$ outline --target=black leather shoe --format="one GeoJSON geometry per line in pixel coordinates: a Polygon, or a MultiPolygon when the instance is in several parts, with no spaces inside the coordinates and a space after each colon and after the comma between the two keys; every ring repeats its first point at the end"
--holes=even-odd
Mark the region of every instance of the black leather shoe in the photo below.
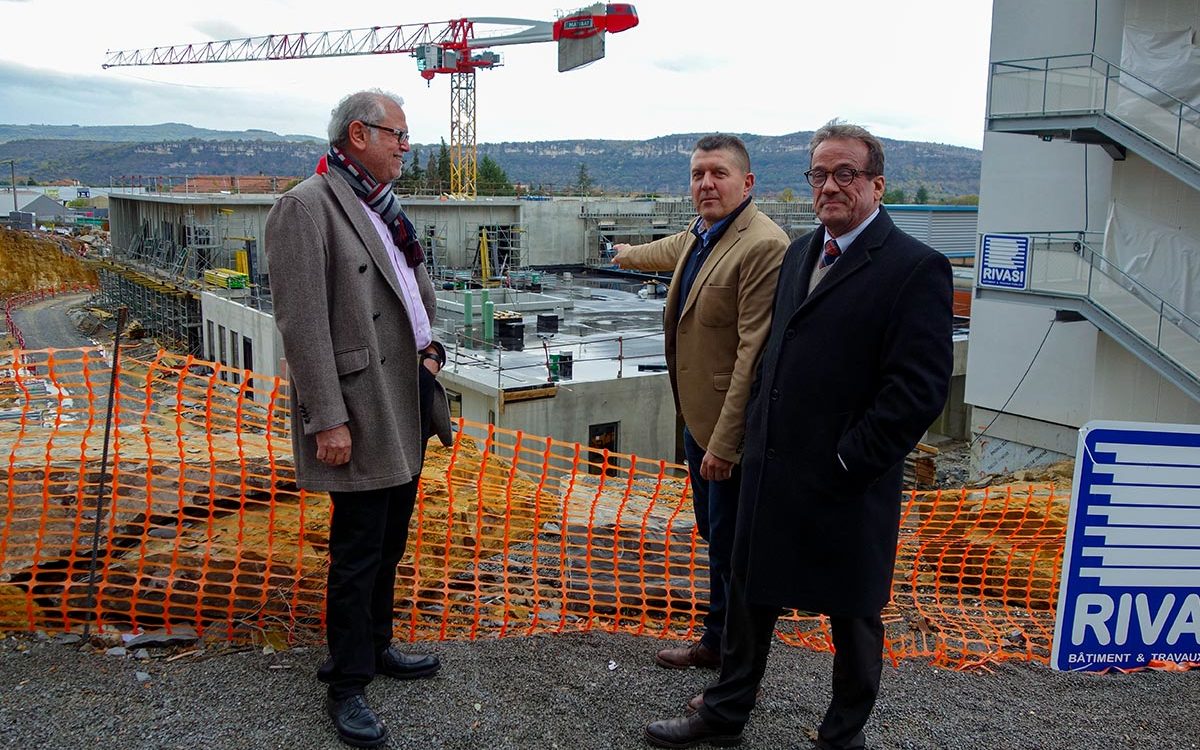
{"type": "Polygon", "coordinates": [[[743,733],[723,730],[709,724],[697,712],[683,717],[653,722],[645,727],[644,736],[648,743],[656,747],[671,748],[688,748],[700,744],[707,744],[715,746],[730,746],[740,744],[743,733]]]}
{"type": "Polygon", "coordinates": [[[363,695],[353,695],[342,699],[326,698],[326,711],[333,722],[339,738],[345,743],[356,747],[373,748],[384,744],[388,738],[388,730],[367,703],[363,695]]]}
{"type": "Polygon", "coordinates": [[[418,679],[433,676],[440,668],[440,663],[437,657],[432,655],[410,655],[402,653],[390,645],[379,657],[376,662],[376,673],[398,679],[418,679]]]}

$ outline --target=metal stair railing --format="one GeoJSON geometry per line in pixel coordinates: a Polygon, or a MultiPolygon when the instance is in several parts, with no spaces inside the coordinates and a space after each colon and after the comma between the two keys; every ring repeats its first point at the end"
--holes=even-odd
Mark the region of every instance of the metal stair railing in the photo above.
{"type": "Polygon", "coordinates": [[[1098,55],[1088,53],[991,62],[988,101],[988,118],[994,119],[1093,114],[1108,117],[1195,168],[1200,169],[1200,109],[1186,102],[1098,55]]]}
{"type": "Polygon", "coordinates": [[[1091,232],[1054,232],[1050,233],[1023,233],[1030,237],[1026,293],[1081,299],[1099,310],[1184,372],[1200,387],[1200,322],[1121,269],[1093,245],[1103,240],[1103,234],[1091,232]]]}

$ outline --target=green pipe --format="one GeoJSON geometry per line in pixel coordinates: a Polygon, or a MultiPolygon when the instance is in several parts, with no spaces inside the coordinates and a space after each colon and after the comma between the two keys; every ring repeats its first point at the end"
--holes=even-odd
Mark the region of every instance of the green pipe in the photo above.
{"type": "Polygon", "coordinates": [[[492,343],[494,336],[494,304],[490,301],[485,301],[482,306],[483,326],[483,337],[485,342],[492,343]]]}

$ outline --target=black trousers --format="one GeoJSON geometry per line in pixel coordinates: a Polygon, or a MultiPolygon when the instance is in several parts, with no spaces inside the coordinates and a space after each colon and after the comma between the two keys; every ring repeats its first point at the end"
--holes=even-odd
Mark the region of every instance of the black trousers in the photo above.
{"type": "MultiPolygon", "coordinates": [[[[868,617],[831,616],[830,621],[835,652],[832,671],[832,694],[830,704],[818,729],[817,747],[823,750],[857,750],[865,746],[864,728],[878,695],[882,668],[883,626],[879,614],[868,617]]],[[[765,670],[775,624],[782,612],[778,607],[751,604],[746,597],[745,574],[735,570],[731,581],[728,611],[722,650],[722,666],[719,682],[705,690],[701,716],[712,725],[731,731],[740,731],[748,720],[765,670]]]]}
{"type": "MultiPolygon", "coordinates": [[[[397,567],[405,552],[409,525],[414,507],[420,475],[405,484],[377,490],[358,492],[331,492],[332,509],[329,542],[330,563],[327,588],[326,615],[327,642],[331,657],[318,669],[318,679],[327,684],[330,697],[338,699],[362,693],[375,674],[376,659],[390,644],[392,636],[395,580],[397,567]]],[[[434,375],[418,365],[421,424],[423,438],[429,437],[434,375]]]]}
{"type": "Polygon", "coordinates": [[[409,523],[415,502],[418,479],[400,486],[361,492],[331,493],[332,509],[329,543],[330,562],[326,606],[327,640],[330,656],[318,671],[318,678],[327,684],[329,695],[336,699],[362,693],[374,676],[377,657],[389,646],[392,636],[395,579],[397,566],[405,551],[409,523]]]}

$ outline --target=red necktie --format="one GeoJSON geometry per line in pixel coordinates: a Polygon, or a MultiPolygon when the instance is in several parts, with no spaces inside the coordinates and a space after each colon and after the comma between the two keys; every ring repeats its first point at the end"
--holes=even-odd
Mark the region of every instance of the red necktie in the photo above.
{"type": "Polygon", "coordinates": [[[824,250],[819,266],[821,269],[832,265],[837,260],[841,253],[841,251],[836,240],[831,239],[825,243],[824,250]]]}

